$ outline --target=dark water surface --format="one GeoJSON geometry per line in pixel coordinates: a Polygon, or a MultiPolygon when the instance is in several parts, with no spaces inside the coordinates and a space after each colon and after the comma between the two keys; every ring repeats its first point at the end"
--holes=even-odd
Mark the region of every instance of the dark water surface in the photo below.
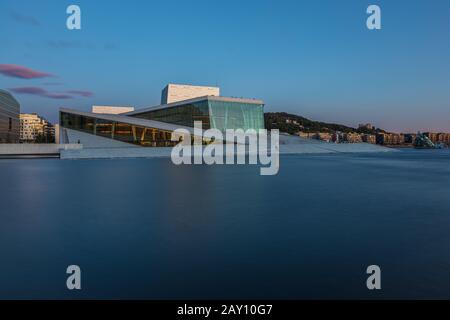
{"type": "Polygon", "coordinates": [[[260,176],[258,166],[173,166],[169,159],[103,160],[0,160],[0,298],[256,298],[450,298],[450,154],[449,150],[429,151],[408,150],[393,154],[353,155],[283,156],[278,176],[260,176]],[[82,291],[75,292],[66,290],[66,267],[73,263],[82,268],[82,291]],[[374,292],[366,289],[366,267],[372,264],[380,265],[382,272],[382,291],[374,292]]]}

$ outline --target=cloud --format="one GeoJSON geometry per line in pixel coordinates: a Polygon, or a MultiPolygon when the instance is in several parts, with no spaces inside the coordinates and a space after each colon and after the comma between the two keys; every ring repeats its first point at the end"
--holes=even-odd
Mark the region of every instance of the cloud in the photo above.
{"type": "Polygon", "coordinates": [[[42,84],[42,85],[49,86],[59,86],[65,84],[61,82],[45,82],[43,83],[42,84]]]}
{"type": "Polygon", "coordinates": [[[47,42],[48,46],[55,49],[93,49],[96,47],[95,46],[89,43],[76,41],[58,40],[51,40],[47,42]]]}
{"type": "Polygon", "coordinates": [[[10,88],[9,90],[17,94],[25,94],[32,95],[49,98],[52,99],[71,99],[74,97],[72,96],[67,94],[61,93],[52,93],[47,91],[47,90],[37,87],[18,87],[16,88],[10,88]]]}
{"type": "Polygon", "coordinates": [[[67,91],[67,93],[80,96],[85,97],[92,97],[93,95],[93,93],[89,91],[79,90],[71,90],[67,91]]]}
{"type": "Polygon", "coordinates": [[[53,99],[72,99],[76,96],[85,97],[91,97],[94,95],[92,92],[83,90],[71,90],[63,92],[50,92],[45,89],[38,87],[18,87],[14,88],[10,88],[9,90],[14,93],[19,94],[25,94],[48,98],[53,99]]]}
{"type": "Polygon", "coordinates": [[[19,13],[15,12],[11,12],[10,17],[17,22],[23,24],[34,26],[38,26],[42,25],[40,23],[35,17],[31,16],[23,15],[19,13]]]}
{"type": "Polygon", "coordinates": [[[32,79],[39,78],[54,77],[54,75],[49,73],[37,71],[22,66],[11,64],[0,64],[0,74],[3,74],[4,76],[25,79],[32,79]]]}

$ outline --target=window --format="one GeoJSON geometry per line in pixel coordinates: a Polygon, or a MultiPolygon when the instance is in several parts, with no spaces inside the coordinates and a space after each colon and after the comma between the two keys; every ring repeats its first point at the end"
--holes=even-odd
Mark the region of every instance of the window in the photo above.
{"type": "Polygon", "coordinates": [[[96,135],[133,144],[151,147],[168,147],[176,145],[179,142],[171,142],[171,132],[153,128],[136,126],[131,124],[114,121],[103,119],[96,119],[84,116],[63,112],[60,114],[61,120],[61,126],[70,129],[87,132],[96,135]]]}
{"type": "Polygon", "coordinates": [[[9,131],[12,131],[12,119],[10,116],[9,121],[9,131]]]}
{"type": "Polygon", "coordinates": [[[194,125],[194,121],[202,121],[203,129],[209,129],[208,103],[206,99],[205,101],[201,101],[182,105],[168,108],[163,108],[158,110],[143,112],[143,113],[134,115],[135,117],[169,123],[191,127],[195,126],[194,125]]]}

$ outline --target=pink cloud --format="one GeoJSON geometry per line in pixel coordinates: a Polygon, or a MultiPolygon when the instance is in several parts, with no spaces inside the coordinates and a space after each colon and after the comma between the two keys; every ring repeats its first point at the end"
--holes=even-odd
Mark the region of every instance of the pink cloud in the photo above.
{"type": "Polygon", "coordinates": [[[49,73],[37,71],[22,66],[11,64],[0,64],[0,74],[2,74],[5,76],[24,79],[32,79],[39,78],[54,77],[54,75],[49,73]]]}
{"type": "Polygon", "coordinates": [[[93,93],[89,91],[77,90],[69,90],[71,91],[67,91],[67,93],[77,95],[84,97],[92,97],[93,95],[93,93]]]}
{"type": "Polygon", "coordinates": [[[55,93],[48,92],[47,90],[37,87],[20,87],[16,88],[10,88],[9,90],[15,93],[20,94],[26,94],[49,98],[54,99],[71,99],[74,97],[72,96],[67,94],[55,93]]]}
{"type": "Polygon", "coordinates": [[[45,97],[53,99],[72,99],[73,97],[74,96],[64,94],[52,93],[47,93],[45,96],[45,97]]]}

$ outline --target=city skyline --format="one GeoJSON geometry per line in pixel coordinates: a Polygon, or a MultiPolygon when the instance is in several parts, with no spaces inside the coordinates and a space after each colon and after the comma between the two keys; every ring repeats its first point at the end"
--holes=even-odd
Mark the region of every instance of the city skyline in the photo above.
{"type": "Polygon", "coordinates": [[[339,3],[328,1],[298,3],[291,1],[259,1],[216,3],[201,1],[162,4],[136,2],[136,6],[122,5],[118,2],[94,3],[87,1],[75,1],[82,8],[82,30],[70,31],[65,27],[67,1],[3,1],[0,7],[3,44],[0,54],[0,88],[11,91],[22,106],[22,112],[37,112],[54,123],[60,106],[87,110],[93,105],[131,105],[137,109],[160,104],[159,89],[168,83],[220,86],[226,96],[230,92],[250,98],[259,97],[266,101],[266,112],[286,111],[317,120],[340,123],[352,126],[368,122],[392,132],[413,132],[420,131],[449,132],[450,99],[448,71],[450,66],[450,45],[446,39],[446,17],[450,4],[444,1],[436,1],[431,5],[425,1],[394,3],[375,1],[382,9],[382,30],[370,31],[365,27],[366,9],[369,3],[358,1],[339,3]]]}

